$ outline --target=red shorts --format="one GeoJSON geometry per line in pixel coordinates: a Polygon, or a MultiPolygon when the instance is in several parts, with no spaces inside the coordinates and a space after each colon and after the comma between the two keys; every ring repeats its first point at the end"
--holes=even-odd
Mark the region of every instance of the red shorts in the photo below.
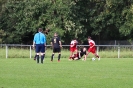
{"type": "Polygon", "coordinates": [[[79,58],[78,52],[77,54],[73,54],[72,59],[77,58],[79,58]]]}
{"type": "Polygon", "coordinates": [[[70,47],[70,51],[73,52],[77,50],[77,48],[75,47],[70,47]]]}
{"type": "Polygon", "coordinates": [[[74,53],[74,58],[79,57],[79,53],[75,54],[74,53]]]}
{"type": "Polygon", "coordinates": [[[88,51],[89,52],[93,53],[93,55],[96,51],[96,48],[94,46],[93,48],[89,48],[88,51]]]}

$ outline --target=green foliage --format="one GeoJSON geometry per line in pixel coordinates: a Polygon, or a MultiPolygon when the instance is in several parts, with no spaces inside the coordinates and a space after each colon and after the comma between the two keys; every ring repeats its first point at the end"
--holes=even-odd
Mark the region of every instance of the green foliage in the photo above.
{"type": "Polygon", "coordinates": [[[81,44],[85,41],[88,35],[92,36],[94,39],[98,37],[103,40],[118,39],[132,39],[133,35],[133,9],[133,4],[132,0],[4,0],[0,0],[0,29],[4,30],[5,34],[6,32],[6,37],[2,37],[3,43],[20,43],[31,44],[32,40],[33,40],[33,36],[37,31],[38,28],[49,29],[52,31],[47,35],[48,41],[49,44],[51,40],[49,40],[52,36],[54,32],[58,32],[63,42],[69,44],[70,40],[77,37],[81,44]]]}
{"type": "Polygon", "coordinates": [[[4,42],[3,37],[6,37],[6,33],[2,30],[0,30],[0,43],[3,43],[4,42]]]}
{"type": "Polygon", "coordinates": [[[132,6],[129,7],[131,8],[125,8],[122,13],[123,16],[125,16],[125,19],[122,26],[120,27],[120,31],[123,35],[127,36],[128,35],[132,35],[133,29],[133,10],[132,12],[133,8],[133,4],[132,6]]]}

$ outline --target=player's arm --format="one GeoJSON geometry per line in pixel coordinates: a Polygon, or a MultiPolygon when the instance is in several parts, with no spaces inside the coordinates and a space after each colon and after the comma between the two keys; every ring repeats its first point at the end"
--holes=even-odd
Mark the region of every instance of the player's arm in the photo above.
{"type": "Polygon", "coordinates": [[[58,40],[59,42],[61,48],[62,46],[62,44],[60,38],[58,36],[58,40]]]}
{"type": "Polygon", "coordinates": [[[59,41],[60,47],[62,47],[62,45],[61,41],[59,41]]]}
{"type": "Polygon", "coordinates": [[[51,42],[51,45],[53,49],[53,42],[51,42]]]}
{"type": "Polygon", "coordinates": [[[74,44],[72,44],[71,47],[74,47],[74,44]]]}
{"type": "Polygon", "coordinates": [[[87,57],[87,53],[85,51],[84,59],[85,61],[87,57]]]}
{"type": "Polygon", "coordinates": [[[79,51],[78,54],[79,54],[79,58],[81,58],[81,54],[80,56],[81,51],[79,51]]]}
{"type": "Polygon", "coordinates": [[[35,47],[36,37],[36,34],[35,34],[33,42],[33,46],[32,44],[34,50],[35,47]]]}
{"type": "Polygon", "coordinates": [[[46,36],[44,34],[44,43],[45,41],[44,46],[46,46],[46,36]]]}
{"type": "Polygon", "coordinates": [[[33,45],[32,46],[34,50],[35,47],[35,42],[33,40],[33,45]]]}
{"type": "Polygon", "coordinates": [[[84,55],[84,59],[85,61],[87,56],[85,55],[84,55]]]}
{"type": "Polygon", "coordinates": [[[73,46],[75,45],[73,41],[71,41],[70,45],[71,43],[71,47],[75,47],[73,46]]]}
{"type": "Polygon", "coordinates": [[[89,48],[93,48],[95,46],[93,45],[89,48]]]}
{"type": "Polygon", "coordinates": [[[78,44],[78,42],[79,41],[75,40],[75,43],[78,44]]]}
{"type": "Polygon", "coordinates": [[[94,43],[90,43],[90,48],[92,48],[96,45],[94,43]]]}
{"type": "Polygon", "coordinates": [[[52,49],[53,47],[53,40],[52,38],[51,43],[52,49]]]}
{"type": "Polygon", "coordinates": [[[46,43],[44,43],[45,48],[46,47],[46,43]]]}

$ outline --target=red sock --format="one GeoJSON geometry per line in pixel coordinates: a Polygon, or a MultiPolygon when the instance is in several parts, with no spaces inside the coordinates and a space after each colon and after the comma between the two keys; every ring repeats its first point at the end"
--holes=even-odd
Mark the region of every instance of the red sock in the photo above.
{"type": "Polygon", "coordinates": [[[98,57],[100,56],[96,55],[97,58],[100,58],[98,57]]]}

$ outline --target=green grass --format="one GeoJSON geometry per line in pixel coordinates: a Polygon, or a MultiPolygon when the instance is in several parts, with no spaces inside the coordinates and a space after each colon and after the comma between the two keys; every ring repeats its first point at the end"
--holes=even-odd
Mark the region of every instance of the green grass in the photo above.
{"type": "MultiPolygon", "coordinates": [[[[25,46],[25,49],[20,47],[15,48],[17,47],[9,47],[8,52],[8,58],[29,58],[30,56],[30,50],[27,46],[27,49],[25,46]]],[[[100,50],[99,53],[100,57],[107,58],[117,58],[118,56],[118,50],[116,49],[107,49],[105,50],[100,50]]],[[[133,56],[133,50],[131,49],[127,49],[121,48],[120,53],[120,58],[132,58],[133,56]]],[[[68,49],[64,49],[63,47],[62,52],[62,58],[68,58],[70,53],[68,49]]],[[[0,49],[0,56],[1,58],[5,58],[6,56],[6,51],[5,47],[1,48],[0,49]]],[[[46,53],[46,57],[50,57],[52,53],[52,49],[51,48],[47,48],[46,53]]],[[[32,53],[32,58],[33,58],[35,54],[35,50],[32,50],[31,55],[32,53]]],[[[89,53],[89,57],[91,57],[94,55],[90,54],[89,53]]]]}
{"type": "Polygon", "coordinates": [[[132,77],[133,71],[132,69],[133,65],[133,59],[131,58],[119,58],[121,59],[113,58],[101,58],[101,60],[99,61],[91,61],[89,57],[88,56],[87,61],[68,61],[68,59],[66,58],[61,58],[61,62],[57,62],[57,58],[54,59],[54,62],[50,62],[50,58],[46,57],[45,60],[44,64],[37,64],[33,59],[25,58],[11,58],[7,59],[3,58],[0,58],[0,88],[132,88],[133,86],[133,75],[132,77]]]}

